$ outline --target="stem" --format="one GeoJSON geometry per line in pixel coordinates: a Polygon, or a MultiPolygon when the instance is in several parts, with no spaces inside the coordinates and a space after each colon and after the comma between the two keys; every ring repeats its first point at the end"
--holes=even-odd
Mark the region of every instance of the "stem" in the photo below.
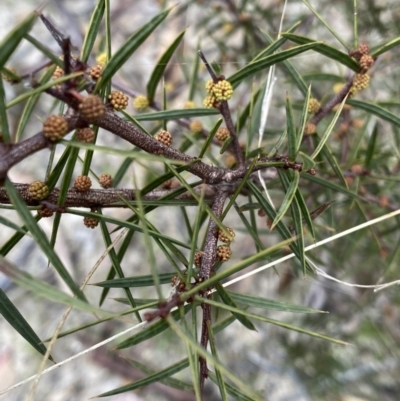
{"type": "Polygon", "coordinates": [[[219,109],[224,119],[226,126],[229,131],[230,135],[232,139],[232,143],[235,155],[238,162],[238,167],[243,167],[245,164],[244,156],[239,144],[234,125],[232,120],[230,111],[229,106],[227,101],[222,101],[219,109]]]}

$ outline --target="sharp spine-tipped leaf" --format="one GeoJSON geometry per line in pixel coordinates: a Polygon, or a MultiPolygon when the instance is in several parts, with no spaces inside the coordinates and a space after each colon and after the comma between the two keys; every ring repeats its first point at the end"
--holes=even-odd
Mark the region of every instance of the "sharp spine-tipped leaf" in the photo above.
{"type": "Polygon", "coordinates": [[[171,9],[169,9],[160,13],[143,26],[136,30],[136,32],[116,51],[103,70],[101,78],[96,87],[98,89],[102,88],[110,81],[113,76],[136,50],[140,46],[168,15],[171,9]]]}
{"type": "Polygon", "coordinates": [[[153,102],[157,87],[171,58],[175,52],[179,45],[186,31],[185,29],[183,32],[181,32],[171,45],[168,48],[158,61],[152,73],[147,86],[147,96],[150,104],[153,102]]]}
{"type": "Polygon", "coordinates": [[[282,33],[282,36],[298,44],[306,45],[305,44],[317,43],[313,50],[341,63],[342,64],[356,72],[359,72],[360,68],[357,62],[351,57],[347,54],[339,50],[320,42],[318,42],[313,39],[298,35],[289,33],[282,33]]]}
{"type": "MultiPolygon", "coordinates": [[[[32,328],[19,311],[12,302],[7,296],[5,292],[0,288],[0,313],[19,334],[41,354],[45,356],[47,349],[42,343],[40,339],[32,328]]],[[[49,355],[49,359],[54,362],[53,358],[49,355]]]]}
{"type": "Polygon", "coordinates": [[[300,174],[297,170],[294,170],[291,175],[291,181],[281,205],[271,225],[271,230],[278,224],[283,217],[290,206],[292,202],[298,187],[299,182],[300,174]]]}

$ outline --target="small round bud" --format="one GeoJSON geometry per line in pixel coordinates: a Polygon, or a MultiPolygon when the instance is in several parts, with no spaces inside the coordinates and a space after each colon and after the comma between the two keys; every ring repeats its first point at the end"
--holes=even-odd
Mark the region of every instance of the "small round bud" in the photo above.
{"type": "Polygon", "coordinates": [[[379,204],[380,206],[385,208],[389,206],[389,198],[385,195],[381,195],[379,198],[379,204]]]}
{"type": "Polygon", "coordinates": [[[229,168],[233,168],[237,162],[236,157],[234,155],[228,154],[224,159],[225,165],[229,168]]]}
{"type": "Polygon", "coordinates": [[[355,119],[351,121],[351,125],[355,128],[359,128],[358,129],[363,127],[364,125],[364,121],[361,119],[355,119]]]}
{"type": "Polygon", "coordinates": [[[356,175],[360,175],[364,172],[364,168],[361,165],[357,164],[352,166],[351,166],[350,170],[356,175]]]}
{"type": "Polygon", "coordinates": [[[202,132],[203,126],[201,122],[202,121],[195,120],[190,123],[190,131],[196,134],[202,132]]]}
{"type": "Polygon", "coordinates": [[[81,115],[88,121],[95,120],[102,117],[105,112],[105,105],[103,101],[99,96],[94,95],[90,95],[83,99],[79,106],[79,110],[81,115]]]}
{"type": "Polygon", "coordinates": [[[228,129],[224,127],[218,129],[215,136],[220,142],[224,142],[226,140],[230,137],[230,134],[228,129]]]}
{"type": "Polygon", "coordinates": [[[308,113],[312,114],[316,114],[320,109],[321,106],[319,101],[317,99],[313,98],[311,98],[308,104],[308,113]]]}
{"type": "Polygon", "coordinates": [[[144,95],[140,95],[133,99],[133,105],[136,110],[142,111],[148,108],[149,106],[149,102],[148,98],[144,95]]]}
{"type": "Polygon", "coordinates": [[[196,106],[195,102],[194,102],[190,100],[186,102],[183,107],[185,109],[191,109],[196,107],[196,106]]]}
{"type": "Polygon", "coordinates": [[[212,95],[208,96],[206,96],[203,101],[203,104],[205,108],[215,108],[218,104],[217,99],[212,95]]]}
{"type": "Polygon", "coordinates": [[[55,80],[62,77],[64,75],[64,71],[61,67],[57,66],[56,67],[54,71],[52,76],[52,80],[55,80]]]}
{"type": "Polygon", "coordinates": [[[170,93],[174,91],[175,87],[174,83],[170,81],[166,82],[165,81],[164,88],[166,93],[170,93]]]}
{"type": "Polygon", "coordinates": [[[304,130],[304,134],[307,135],[312,135],[316,133],[316,125],[312,123],[306,123],[304,130]]]}
{"type": "Polygon", "coordinates": [[[213,80],[211,79],[206,82],[205,88],[207,92],[207,93],[211,95],[213,92],[214,85],[215,85],[213,80]]]}
{"type": "Polygon", "coordinates": [[[233,241],[235,236],[235,233],[233,229],[229,227],[225,227],[225,228],[229,235],[225,234],[222,230],[219,230],[218,234],[218,238],[221,242],[225,243],[229,243],[233,241]]]}
{"type": "Polygon", "coordinates": [[[112,91],[108,97],[110,103],[115,110],[123,110],[127,107],[129,98],[123,92],[119,91],[112,91]]]}
{"type": "Polygon", "coordinates": [[[98,226],[99,222],[97,219],[91,217],[85,216],[83,220],[85,226],[89,228],[93,229],[98,226]]]}
{"type": "Polygon", "coordinates": [[[249,21],[250,19],[250,17],[248,13],[241,12],[239,15],[239,21],[243,23],[245,23],[249,21]]]}
{"type": "Polygon", "coordinates": [[[104,67],[106,65],[107,61],[107,54],[108,53],[104,52],[100,54],[96,57],[96,62],[102,67],[104,67]]]}
{"type": "Polygon", "coordinates": [[[231,258],[232,252],[230,247],[226,245],[219,245],[217,249],[217,257],[219,261],[225,262],[229,260],[231,258]]]}
{"type": "Polygon", "coordinates": [[[230,99],[233,93],[233,88],[231,84],[227,80],[223,80],[218,82],[214,85],[214,86],[212,90],[213,94],[215,97],[217,101],[225,101],[230,99]]]}
{"type": "Polygon", "coordinates": [[[349,124],[348,122],[344,122],[340,124],[338,129],[338,133],[340,134],[345,133],[349,130],[349,124]]]}
{"type": "Polygon", "coordinates": [[[172,145],[172,136],[170,133],[170,132],[164,130],[160,130],[154,137],[157,141],[169,147],[172,145]]]}
{"type": "Polygon", "coordinates": [[[101,174],[99,178],[99,183],[101,186],[101,187],[106,189],[112,187],[113,185],[113,180],[111,175],[109,174],[101,174]]]}
{"type": "Polygon", "coordinates": [[[174,275],[171,280],[171,287],[173,287],[179,284],[180,280],[180,279],[179,275],[174,275]]]}
{"type": "Polygon", "coordinates": [[[186,290],[185,289],[186,286],[184,280],[183,282],[179,276],[180,275],[175,275],[171,280],[171,287],[176,287],[176,288],[179,294],[186,290]]]}
{"type": "Polygon", "coordinates": [[[103,66],[99,64],[96,65],[90,68],[89,73],[89,74],[93,80],[97,80],[101,77],[103,70],[103,66]]]}
{"type": "Polygon", "coordinates": [[[265,213],[264,209],[258,209],[257,214],[259,215],[257,216],[264,217],[266,216],[266,211],[265,213]]]}
{"type": "Polygon", "coordinates": [[[170,179],[166,181],[161,184],[161,188],[166,189],[171,189],[172,183],[173,182],[172,179],[170,179]]]}
{"type": "Polygon", "coordinates": [[[44,218],[48,218],[53,216],[53,214],[54,214],[52,210],[46,207],[42,206],[42,208],[37,211],[37,213],[40,217],[44,218]]]}
{"type": "Polygon", "coordinates": [[[172,180],[172,181],[170,185],[170,188],[173,189],[180,187],[181,187],[181,183],[177,180],[176,179],[172,180]]]}
{"type": "Polygon", "coordinates": [[[338,83],[334,84],[333,88],[333,92],[336,94],[340,93],[343,88],[344,88],[345,84],[343,83],[338,83]]]}
{"type": "Polygon", "coordinates": [[[358,51],[361,55],[365,55],[369,54],[370,48],[369,50],[369,46],[365,43],[361,43],[359,46],[358,51]]]}
{"type": "Polygon", "coordinates": [[[230,33],[233,29],[234,27],[233,23],[229,22],[225,22],[222,27],[225,34],[226,34],[230,33]]]}
{"type": "Polygon", "coordinates": [[[87,128],[76,129],[76,135],[75,137],[77,141],[87,143],[91,143],[94,141],[95,137],[95,133],[91,128],[87,127],[87,128]]]}
{"type": "Polygon", "coordinates": [[[362,71],[365,72],[369,70],[373,65],[374,64],[374,60],[373,57],[367,54],[363,54],[365,55],[362,55],[359,61],[359,64],[362,71]]]}
{"type": "Polygon", "coordinates": [[[353,84],[351,88],[351,93],[354,94],[359,91],[365,89],[369,86],[370,78],[368,74],[355,74],[354,78],[353,79],[353,84]]]}
{"type": "Polygon", "coordinates": [[[201,264],[203,252],[201,251],[196,251],[194,255],[194,265],[197,267],[201,267],[201,264]]]}
{"type": "Polygon", "coordinates": [[[63,116],[52,115],[44,121],[43,126],[43,132],[45,137],[51,141],[55,142],[61,139],[67,134],[68,130],[68,124],[66,120],[63,116]]]}
{"type": "Polygon", "coordinates": [[[35,181],[30,184],[28,188],[28,192],[30,197],[35,200],[39,200],[39,201],[44,199],[48,196],[49,192],[49,189],[45,182],[39,181],[35,181]]]}
{"type": "Polygon", "coordinates": [[[77,191],[81,192],[85,192],[89,190],[90,190],[92,184],[91,179],[87,176],[86,176],[82,175],[84,176],[79,176],[75,179],[74,183],[74,187],[77,191]]]}

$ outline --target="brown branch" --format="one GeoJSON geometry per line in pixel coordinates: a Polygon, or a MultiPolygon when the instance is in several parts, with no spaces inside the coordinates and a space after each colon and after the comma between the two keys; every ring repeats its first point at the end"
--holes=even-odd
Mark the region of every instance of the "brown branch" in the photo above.
{"type": "MultiPolygon", "coordinates": [[[[211,323],[211,305],[203,303],[202,306],[203,311],[202,326],[202,330],[200,343],[206,350],[208,345],[209,337],[209,332],[208,328],[211,323]]],[[[207,363],[206,359],[200,356],[199,358],[200,388],[201,392],[203,392],[205,379],[208,378],[208,370],[207,363]]],[[[211,296],[206,296],[209,297],[211,296]]]]}
{"type": "MultiPolygon", "coordinates": [[[[47,139],[43,134],[43,132],[39,132],[39,133],[21,142],[13,144],[6,144],[0,143],[0,179],[5,179],[9,169],[31,155],[41,150],[54,146],[54,144],[47,139]]],[[[77,128],[82,128],[87,126],[87,122],[78,118],[76,115],[72,116],[64,116],[68,123],[68,133],[77,128]]]]}
{"type": "Polygon", "coordinates": [[[229,131],[232,142],[233,149],[238,163],[239,168],[244,166],[245,162],[243,153],[239,143],[235,128],[233,123],[229,106],[227,101],[223,101],[218,108],[220,112],[224,119],[226,126],[229,131]]]}
{"type": "MultiPolygon", "coordinates": [[[[203,254],[201,259],[200,276],[201,279],[205,280],[209,279],[214,270],[214,267],[217,260],[218,227],[213,217],[210,217],[206,235],[205,246],[203,250],[203,254]]],[[[201,344],[206,350],[209,338],[208,326],[208,322],[211,322],[211,309],[210,305],[202,304],[203,313],[202,324],[201,344]]],[[[224,204],[228,196],[228,191],[224,188],[220,188],[216,195],[212,206],[212,210],[218,219],[222,215],[224,204]]],[[[203,390],[205,380],[208,376],[208,367],[205,359],[199,356],[200,380],[200,388],[203,390]]]]}
{"type": "MultiPolygon", "coordinates": [[[[121,197],[128,201],[136,201],[136,190],[130,189],[117,189],[113,188],[107,189],[94,189],[84,192],[79,192],[74,187],[67,191],[65,201],[61,207],[74,207],[87,208],[100,207],[105,208],[114,207],[112,208],[120,207],[125,208],[127,204],[121,203],[121,197]]],[[[28,190],[30,184],[13,183],[22,198],[28,206],[37,206],[44,203],[42,201],[38,201],[31,198],[28,190]]],[[[142,201],[158,200],[170,194],[176,190],[176,188],[172,190],[158,189],[153,191],[141,197],[142,201]]],[[[58,205],[60,190],[56,187],[50,193],[44,201],[48,204],[58,205]]],[[[4,187],[0,188],[0,204],[12,204],[4,187]]],[[[211,186],[206,186],[204,198],[209,201],[215,196],[215,189],[211,186]]],[[[175,197],[174,200],[194,200],[193,196],[190,193],[186,192],[175,197]]],[[[199,195],[203,190],[195,188],[195,192],[199,195]]]]}
{"type": "Polygon", "coordinates": [[[348,94],[353,84],[353,76],[348,79],[348,80],[344,86],[337,95],[332,98],[326,105],[319,110],[311,120],[311,123],[317,125],[327,114],[331,112],[334,107],[342,102],[348,94]]]}
{"type": "MultiPolygon", "coordinates": [[[[218,227],[214,219],[210,217],[206,235],[205,246],[203,250],[202,260],[200,270],[200,277],[206,280],[210,278],[213,269],[216,261],[216,255],[218,236],[218,227]]],[[[217,217],[220,217],[223,211],[223,207],[226,199],[227,199],[229,192],[225,189],[219,189],[216,195],[214,201],[212,205],[212,210],[217,217]]]]}

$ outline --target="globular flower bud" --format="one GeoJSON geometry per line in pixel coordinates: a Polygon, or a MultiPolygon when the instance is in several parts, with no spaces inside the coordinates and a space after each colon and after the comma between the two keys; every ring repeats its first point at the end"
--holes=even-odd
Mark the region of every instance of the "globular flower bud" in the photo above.
{"type": "Polygon", "coordinates": [[[234,155],[228,154],[224,159],[225,165],[229,168],[233,168],[237,162],[236,157],[234,155]]]}
{"type": "Polygon", "coordinates": [[[52,80],[55,80],[62,77],[64,75],[64,71],[61,67],[57,66],[56,67],[54,71],[52,76],[52,80]]]}
{"type": "Polygon", "coordinates": [[[83,220],[85,226],[89,228],[93,229],[98,226],[99,222],[97,219],[91,217],[85,216],[83,220]]]}
{"type": "Polygon", "coordinates": [[[215,136],[219,141],[223,142],[229,138],[230,136],[229,130],[227,128],[223,127],[218,129],[215,136]]]}
{"type": "Polygon", "coordinates": [[[77,177],[74,182],[74,187],[77,191],[81,192],[85,192],[89,190],[90,190],[92,184],[91,179],[87,176],[82,175],[77,177]]]}
{"type": "Polygon", "coordinates": [[[333,92],[336,94],[340,93],[342,89],[343,89],[345,85],[344,83],[338,83],[340,82],[336,83],[333,87],[333,92]]]}
{"type": "Polygon", "coordinates": [[[183,107],[185,108],[183,109],[191,109],[196,107],[196,106],[195,102],[194,102],[190,100],[186,102],[183,107]]]}
{"type": "Polygon", "coordinates": [[[217,101],[225,101],[230,99],[233,93],[233,88],[231,84],[227,80],[223,80],[218,82],[214,85],[212,89],[212,93],[215,97],[217,101]]]}
{"type": "Polygon", "coordinates": [[[47,184],[41,181],[34,181],[29,185],[28,190],[29,195],[32,199],[37,200],[39,201],[44,199],[48,196],[49,192],[49,188],[48,188],[47,184]]]}
{"type": "Polygon", "coordinates": [[[201,251],[196,251],[194,255],[194,265],[197,267],[201,267],[202,258],[203,252],[201,251]]]}
{"type": "Polygon", "coordinates": [[[360,175],[364,173],[365,170],[364,169],[360,164],[356,164],[356,165],[351,166],[350,170],[356,175],[360,175]]]}
{"type": "Polygon", "coordinates": [[[54,211],[46,207],[42,206],[42,208],[37,211],[38,215],[43,218],[45,218],[52,217],[54,213],[52,212],[54,211]]]}
{"type": "Polygon", "coordinates": [[[374,64],[374,60],[373,57],[367,54],[365,54],[360,58],[359,63],[361,69],[364,73],[370,69],[373,65],[374,64]]]}
{"type": "Polygon", "coordinates": [[[234,24],[230,22],[225,22],[222,27],[225,34],[229,34],[234,28],[234,24]]]}
{"type": "Polygon", "coordinates": [[[111,175],[109,174],[101,174],[99,178],[99,182],[101,186],[101,187],[106,189],[112,187],[113,185],[113,180],[111,175]]]}
{"type": "Polygon", "coordinates": [[[160,130],[154,137],[156,140],[165,145],[169,147],[172,145],[172,136],[170,133],[170,132],[164,130],[160,130]]]}
{"type": "Polygon", "coordinates": [[[164,189],[173,189],[177,188],[181,186],[181,184],[178,180],[172,179],[170,179],[166,181],[160,186],[164,189]]]}
{"type": "Polygon", "coordinates": [[[102,67],[104,67],[106,65],[107,61],[107,54],[108,53],[104,52],[100,54],[96,57],[96,62],[102,67]]]}
{"type": "Polygon", "coordinates": [[[87,143],[91,143],[94,141],[95,137],[95,132],[90,128],[89,127],[85,128],[77,129],[76,133],[76,137],[75,137],[77,141],[87,143]]]}
{"type": "Polygon", "coordinates": [[[105,105],[103,101],[99,96],[94,95],[90,95],[83,99],[79,106],[79,110],[81,115],[88,121],[95,120],[102,117],[105,112],[105,105]]]}
{"type": "Polygon", "coordinates": [[[362,43],[359,45],[358,52],[362,55],[364,55],[369,54],[370,50],[368,45],[366,43],[362,43]]]}
{"type": "Polygon", "coordinates": [[[63,116],[52,115],[44,121],[43,126],[43,132],[45,137],[51,141],[55,142],[63,138],[67,134],[68,130],[68,124],[66,120],[63,116]]]}
{"type": "Polygon", "coordinates": [[[97,80],[101,77],[103,70],[103,66],[99,64],[96,65],[90,68],[89,73],[89,74],[93,80],[97,80]]]}
{"type": "Polygon", "coordinates": [[[175,275],[171,280],[171,287],[176,287],[176,290],[179,292],[177,293],[181,293],[186,290],[185,289],[186,285],[184,281],[183,282],[179,276],[180,275],[175,275]]]}
{"type": "Polygon", "coordinates": [[[190,123],[190,131],[197,134],[202,132],[203,126],[201,122],[202,121],[195,120],[190,123]]]}
{"type": "Polygon", "coordinates": [[[149,102],[148,98],[144,95],[138,95],[133,101],[133,105],[136,110],[142,111],[148,108],[149,106],[149,102]]]}
{"type": "Polygon", "coordinates": [[[229,227],[225,227],[225,228],[229,235],[225,234],[222,230],[219,230],[218,234],[218,238],[221,242],[225,243],[229,243],[233,241],[235,236],[235,233],[233,229],[229,227]]]}
{"type": "Polygon", "coordinates": [[[203,103],[204,107],[209,108],[213,108],[217,107],[218,103],[216,97],[212,95],[208,96],[206,96],[203,101],[203,103]]]}
{"type": "Polygon", "coordinates": [[[351,121],[351,125],[355,128],[359,128],[358,129],[363,127],[364,125],[364,121],[360,119],[355,119],[351,121]]]}
{"type": "Polygon", "coordinates": [[[385,208],[389,206],[389,199],[387,195],[381,195],[379,198],[379,204],[380,206],[385,208]]]}
{"type": "Polygon", "coordinates": [[[370,78],[368,74],[355,74],[354,78],[353,79],[353,84],[351,88],[351,93],[354,94],[359,91],[365,89],[369,86],[370,78]]]}
{"type": "Polygon", "coordinates": [[[309,101],[308,106],[308,113],[312,114],[316,114],[320,109],[321,106],[319,101],[317,99],[313,98],[312,97],[309,101]]]}
{"type": "Polygon", "coordinates": [[[225,262],[229,260],[231,258],[232,252],[230,247],[226,245],[219,245],[217,249],[217,257],[219,261],[225,262]]]}
{"type": "Polygon", "coordinates": [[[127,107],[129,98],[123,92],[119,91],[112,91],[108,97],[110,102],[110,103],[115,110],[123,110],[127,107]]]}
{"type": "Polygon", "coordinates": [[[312,123],[306,123],[304,130],[304,134],[307,135],[312,135],[316,133],[316,125],[312,123]]]}
{"type": "Polygon", "coordinates": [[[213,92],[214,85],[215,85],[213,80],[211,79],[207,81],[205,86],[207,93],[211,95],[213,92]]]}

